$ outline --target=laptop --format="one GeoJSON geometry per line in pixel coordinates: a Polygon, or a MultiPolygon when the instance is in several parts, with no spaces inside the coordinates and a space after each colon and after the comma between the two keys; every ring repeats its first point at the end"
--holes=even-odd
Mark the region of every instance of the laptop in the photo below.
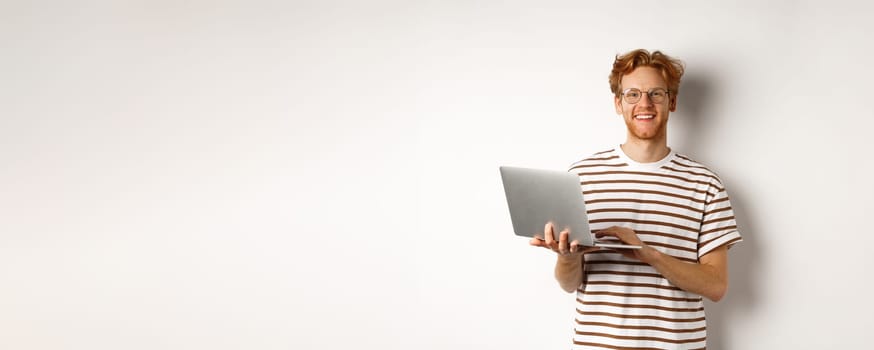
{"type": "Polygon", "coordinates": [[[581,246],[620,249],[640,249],[641,246],[624,244],[618,240],[604,241],[596,240],[590,229],[578,175],[566,172],[505,166],[500,166],[500,171],[514,231],[516,235],[528,237],[543,236],[546,223],[551,221],[554,225],[555,240],[566,227],[570,229],[569,242],[577,240],[581,246]]]}

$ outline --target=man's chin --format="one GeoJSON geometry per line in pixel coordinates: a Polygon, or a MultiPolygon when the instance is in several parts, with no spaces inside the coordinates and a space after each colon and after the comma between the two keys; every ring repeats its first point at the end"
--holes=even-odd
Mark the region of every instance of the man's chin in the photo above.
{"type": "Polygon", "coordinates": [[[661,133],[654,131],[643,131],[629,130],[631,135],[638,139],[647,141],[651,141],[660,139],[662,135],[661,133]]]}
{"type": "Polygon", "coordinates": [[[666,123],[659,120],[652,120],[653,124],[647,123],[643,125],[626,119],[626,126],[628,134],[638,139],[648,141],[661,139],[666,133],[666,123]]]}

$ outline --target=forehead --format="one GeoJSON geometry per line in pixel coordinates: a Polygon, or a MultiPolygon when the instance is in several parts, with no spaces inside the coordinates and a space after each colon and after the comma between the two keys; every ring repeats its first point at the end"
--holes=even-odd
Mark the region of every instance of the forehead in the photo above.
{"type": "Polygon", "coordinates": [[[638,67],[630,73],[622,76],[620,83],[622,89],[631,88],[635,88],[643,90],[647,90],[655,88],[667,88],[667,85],[659,70],[651,67],[638,67]]]}

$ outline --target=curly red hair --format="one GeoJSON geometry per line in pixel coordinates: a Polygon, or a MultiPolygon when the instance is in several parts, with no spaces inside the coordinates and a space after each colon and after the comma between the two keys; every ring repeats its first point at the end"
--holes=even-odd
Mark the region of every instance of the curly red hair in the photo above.
{"type": "Polygon", "coordinates": [[[620,55],[616,55],[609,78],[610,87],[615,96],[619,97],[621,90],[620,84],[622,76],[629,74],[639,67],[651,67],[659,70],[662,76],[668,85],[668,89],[673,96],[678,95],[680,80],[684,72],[684,65],[682,61],[671,57],[659,51],[650,52],[644,49],[639,49],[620,55]]]}

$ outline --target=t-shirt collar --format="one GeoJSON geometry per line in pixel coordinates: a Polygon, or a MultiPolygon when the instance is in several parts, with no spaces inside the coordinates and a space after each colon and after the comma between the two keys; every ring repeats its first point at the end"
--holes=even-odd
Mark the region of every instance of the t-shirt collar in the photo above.
{"type": "Polygon", "coordinates": [[[621,145],[616,147],[616,152],[623,161],[627,163],[630,167],[647,170],[656,170],[660,168],[664,165],[671,161],[674,157],[675,153],[673,149],[669,149],[669,153],[663,158],[655,162],[643,163],[637,162],[628,157],[622,149],[621,145]]]}

